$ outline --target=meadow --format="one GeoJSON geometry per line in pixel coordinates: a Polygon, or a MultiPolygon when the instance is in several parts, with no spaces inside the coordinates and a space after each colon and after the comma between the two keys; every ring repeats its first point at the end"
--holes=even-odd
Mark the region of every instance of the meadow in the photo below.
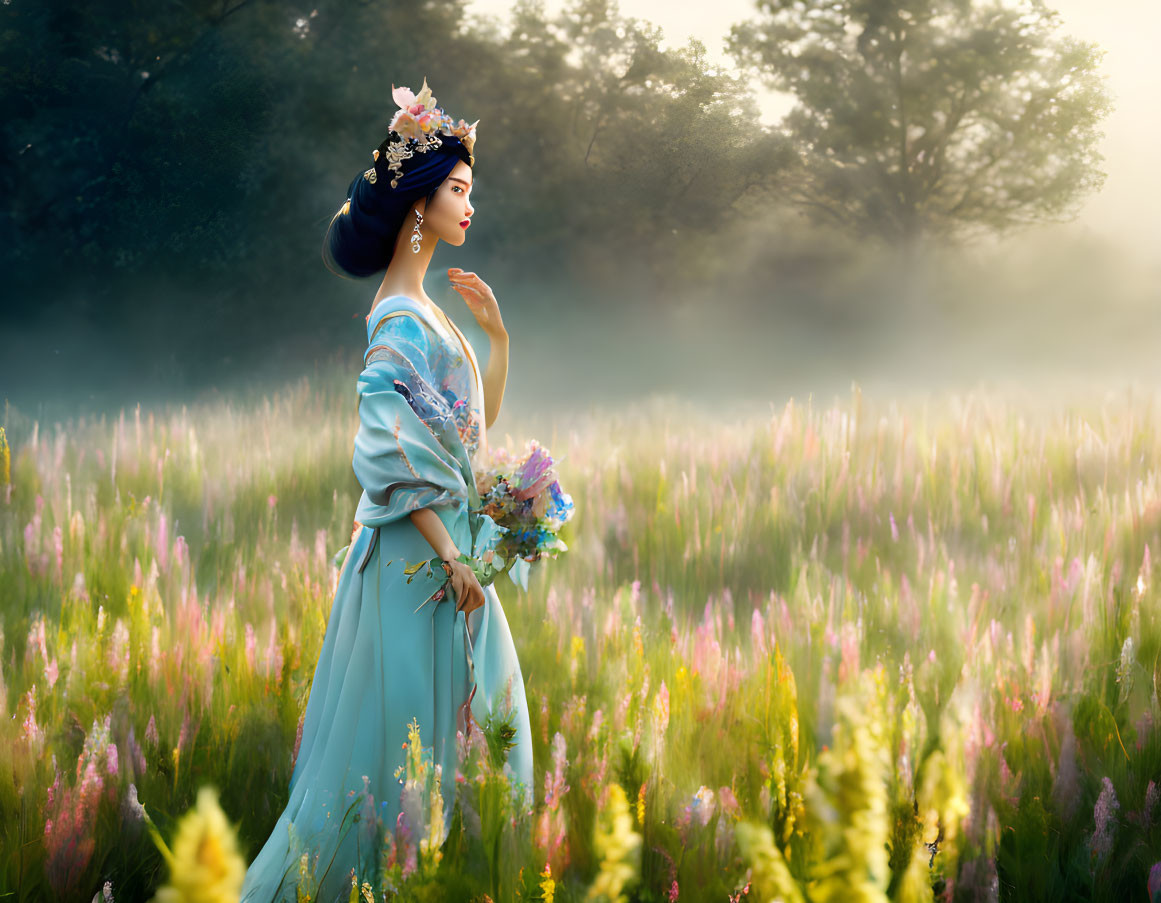
{"type": "MultiPolygon", "coordinates": [[[[502,724],[466,751],[451,834],[442,850],[421,844],[425,826],[373,834],[383,853],[374,874],[355,875],[351,900],[904,901],[1161,901],[1161,630],[1157,562],[1161,549],[1161,446],[1154,393],[1136,388],[1052,404],[986,391],[911,400],[868,398],[857,388],[828,405],[795,399],[725,423],[672,399],[536,422],[507,410],[488,438],[517,452],[533,437],[551,450],[577,511],[562,533],[570,552],[533,570],[527,590],[497,584],[519,650],[533,719],[537,785],[533,811],[514,808],[502,764],[502,724]]],[[[8,412],[0,448],[0,901],[145,901],[174,878],[153,834],[171,842],[203,787],[213,787],[229,826],[198,854],[227,875],[230,837],[246,862],[257,852],[284,806],[299,726],[338,575],[332,558],[349,540],[359,488],[350,467],[357,417],[350,375],[313,376],[275,392],[44,424],[8,412]]],[[[418,741],[408,762],[408,785],[429,792],[418,741]]],[[[303,860],[299,899],[311,899],[314,862],[303,860]]],[[[222,900],[222,885],[166,899],[222,900]]]]}

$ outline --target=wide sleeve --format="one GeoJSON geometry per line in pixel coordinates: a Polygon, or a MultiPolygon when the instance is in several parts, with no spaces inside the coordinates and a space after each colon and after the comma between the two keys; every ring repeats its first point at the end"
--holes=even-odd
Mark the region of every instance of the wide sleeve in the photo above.
{"type": "Polygon", "coordinates": [[[454,507],[470,503],[463,456],[449,404],[437,388],[438,378],[429,365],[432,341],[423,325],[408,313],[400,313],[385,318],[372,339],[358,383],[359,428],[354,442],[353,469],[364,491],[356,519],[367,526],[383,526],[421,508],[454,507]]]}

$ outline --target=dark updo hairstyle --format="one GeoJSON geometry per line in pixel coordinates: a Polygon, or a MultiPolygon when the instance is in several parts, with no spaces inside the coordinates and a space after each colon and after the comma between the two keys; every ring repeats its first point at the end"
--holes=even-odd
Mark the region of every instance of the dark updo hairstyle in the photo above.
{"type": "MultiPolygon", "coordinates": [[[[416,151],[401,163],[401,175],[387,166],[389,145],[402,139],[392,130],[379,148],[379,154],[374,163],[375,183],[369,179],[372,170],[358,173],[347,191],[348,199],[331,220],[322,246],[322,256],[328,269],[340,276],[365,277],[386,269],[393,255],[396,239],[411,205],[422,196],[429,202],[460,159],[472,166],[473,158],[458,137],[440,134],[441,145],[422,152],[416,151]],[[397,179],[397,188],[391,188],[391,178],[397,179]]],[[[414,147],[415,139],[407,139],[414,147]]]]}

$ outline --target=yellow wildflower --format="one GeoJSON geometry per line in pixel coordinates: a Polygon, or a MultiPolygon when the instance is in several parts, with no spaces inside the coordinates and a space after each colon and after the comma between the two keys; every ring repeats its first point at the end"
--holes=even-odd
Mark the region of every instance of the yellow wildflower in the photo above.
{"type": "Polygon", "coordinates": [[[357,878],[354,873],[354,869],[352,869],[352,887],[349,898],[348,903],[375,903],[372,888],[369,882],[364,882],[360,888],[357,878]]]}
{"type": "Polygon", "coordinates": [[[778,847],[774,842],[772,831],[768,826],[740,820],[736,828],[736,837],[743,856],[751,865],[756,899],[764,900],[781,900],[785,903],[805,903],[802,893],[778,847]]]}
{"type": "Polygon", "coordinates": [[[886,847],[889,837],[887,778],[889,762],[883,727],[883,700],[875,674],[865,671],[854,679],[836,702],[836,719],[832,735],[833,745],[821,753],[808,783],[806,801],[827,854],[826,861],[817,866],[811,888],[811,898],[819,903],[883,903],[890,874],[886,847]]]}
{"type": "Polygon", "coordinates": [[[426,764],[422,755],[421,736],[418,721],[414,718],[408,726],[408,743],[407,766],[408,780],[424,781],[426,775],[426,764]]]}
{"type": "Polygon", "coordinates": [[[433,869],[437,867],[442,857],[442,844],[444,829],[443,799],[440,786],[442,766],[438,763],[434,767],[434,776],[431,800],[430,825],[428,835],[420,841],[420,853],[425,862],[433,869]]]}
{"type": "Polygon", "coordinates": [[[181,818],[171,852],[154,828],[150,826],[154,839],[170,869],[169,883],[158,890],[151,903],[235,903],[239,898],[246,871],[246,864],[238,850],[235,832],[218,803],[218,790],[205,786],[199,790],[196,807],[181,818]]]}
{"type": "Polygon", "coordinates": [[[608,804],[601,813],[594,840],[595,851],[601,860],[599,873],[587,893],[586,900],[605,899],[619,903],[628,899],[623,891],[626,886],[636,881],[638,875],[642,837],[633,829],[628,800],[624,790],[619,783],[614,782],[609,785],[608,804]]]}
{"type": "Polygon", "coordinates": [[[545,869],[541,874],[542,878],[540,885],[544,903],[553,903],[554,897],[555,883],[551,876],[551,868],[550,864],[546,862],[545,869]]]}
{"type": "Polygon", "coordinates": [[[929,851],[920,841],[913,846],[910,858],[902,879],[897,899],[902,903],[930,903],[933,898],[929,864],[929,851]]]}

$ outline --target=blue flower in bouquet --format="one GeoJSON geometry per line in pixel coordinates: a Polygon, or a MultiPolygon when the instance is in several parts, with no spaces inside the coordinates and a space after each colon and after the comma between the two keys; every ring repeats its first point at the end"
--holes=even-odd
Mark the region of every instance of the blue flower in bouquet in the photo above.
{"type": "Polygon", "coordinates": [[[549,519],[558,522],[558,527],[570,518],[575,506],[570,496],[562,491],[558,481],[554,481],[549,487],[549,491],[552,504],[548,513],[549,519]]]}

